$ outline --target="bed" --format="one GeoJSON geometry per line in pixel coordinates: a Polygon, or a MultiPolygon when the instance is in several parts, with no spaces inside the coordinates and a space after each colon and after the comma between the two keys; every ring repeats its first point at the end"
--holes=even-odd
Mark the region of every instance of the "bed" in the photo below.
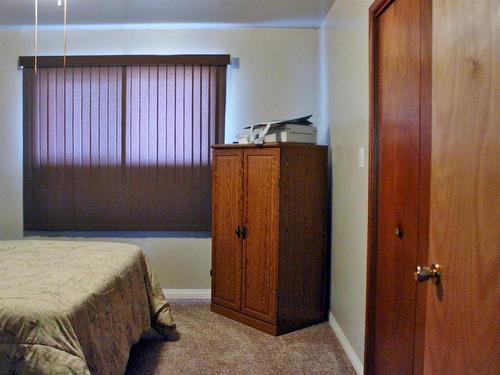
{"type": "Polygon", "coordinates": [[[26,240],[22,241],[0,241],[0,374],[124,374],[131,346],[152,327],[167,339],[176,339],[175,327],[168,304],[141,250],[137,246],[113,243],[26,240]]]}

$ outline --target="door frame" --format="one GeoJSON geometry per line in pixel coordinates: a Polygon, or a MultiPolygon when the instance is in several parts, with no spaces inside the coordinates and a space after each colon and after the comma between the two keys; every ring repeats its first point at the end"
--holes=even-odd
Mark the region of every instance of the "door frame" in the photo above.
{"type": "MultiPolygon", "coordinates": [[[[377,204],[378,158],[377,87],[376,73],[377,69],[378,23],[378,18],[394,1],[413,1],[411,0],[375,0],[369,8],[369,159],[368,225],[367,248],[367,264],[365,330],[364,365],[364,374],[369,375],[373,374],[375,333],[376,280],[377,262],[377,240],[376,236],[377,220],[377,204]]],[[[420,0],[420,55],[421,59],[420,78],[420,151],[419,193],[418,264],[426,264],[427,260],[429,240],[430,195],[431,149],[432,115],[432,0],[420,0]]],[[[413,366],[413,375],[423,374],[423,365],[425,341],[425,311],[427,283],[417,286],[416,299],[415,332],[415,340],[413,366]]]]}

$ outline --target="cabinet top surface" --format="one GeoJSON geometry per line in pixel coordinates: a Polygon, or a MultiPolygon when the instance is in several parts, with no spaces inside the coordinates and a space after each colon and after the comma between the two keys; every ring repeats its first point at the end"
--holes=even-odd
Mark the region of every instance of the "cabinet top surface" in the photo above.
{"type": "Polygon", "coordinates": [[[301,143],[285,142],[281,142],[279,143],[275,143],[253,144],[240,144],[236,143],[230,144],[217,144],[210,146],[214,149],[230,149],[239,148],[237,149],[244,148],[278,148],[293,147],[316,148],[327,149],[327,145],[321,145],[301,143]]]}

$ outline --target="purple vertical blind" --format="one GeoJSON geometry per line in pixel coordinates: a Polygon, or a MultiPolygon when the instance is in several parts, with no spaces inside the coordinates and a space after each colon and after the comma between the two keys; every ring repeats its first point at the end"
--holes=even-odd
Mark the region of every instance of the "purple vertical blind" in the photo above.
{"type": "Polygon", "coordinates": [[[25,230],[210,230],[210,144],[223,142],[224,130],[226,66],[204,65],[140,65],[142,66],[55,67],[39,68],[37,74],[30,68],[24,68],[24,204],[25,230]]]}

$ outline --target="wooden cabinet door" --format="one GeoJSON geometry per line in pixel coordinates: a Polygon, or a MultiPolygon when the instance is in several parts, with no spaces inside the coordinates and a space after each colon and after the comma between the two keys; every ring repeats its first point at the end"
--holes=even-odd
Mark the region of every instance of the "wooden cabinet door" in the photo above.
{"type": "Polygon", "coordinates": [[[212,182],[212,299],[214,303],[239,311],[241,307],[241,277],[242,241],[236,234],[237,227],[242,226],[243,198],[243,150],[214,150],[212,182]]]}
{"type": "Polygon", "coordinates": [[[279,230],[278,223],[279,201],[279,149],[268,148],[244,150],[244,183],[245,187],[244,200],[244,223],[247,232],[243,248],[243,291],[242,312],[248,315],[270,323],[276,323],[276,299],[278,238],[279,230]]]}

